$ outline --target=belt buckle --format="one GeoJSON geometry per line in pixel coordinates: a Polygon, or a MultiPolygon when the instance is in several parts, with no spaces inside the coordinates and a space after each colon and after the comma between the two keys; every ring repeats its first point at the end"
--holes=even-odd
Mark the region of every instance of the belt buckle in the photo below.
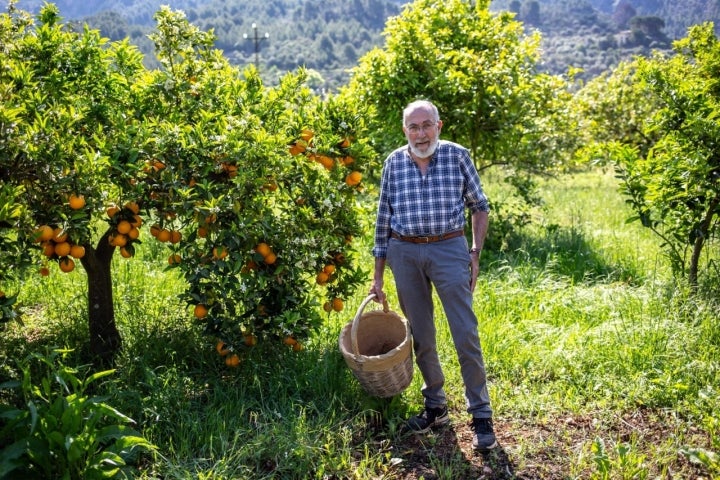
{"type": "Polygon", "coordinates": [[[430,243],[430,236],[420,236],[422,237],[417,237],[419,241],[419,243],[423,243],[427,244],[430,243]]]}

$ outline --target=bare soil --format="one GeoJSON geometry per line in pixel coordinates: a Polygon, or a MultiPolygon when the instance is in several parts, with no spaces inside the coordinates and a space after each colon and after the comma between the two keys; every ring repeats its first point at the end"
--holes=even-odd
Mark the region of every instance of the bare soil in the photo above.
{"type": "MultiPolygon", "coordinates": [[[[679,452],[679,448],[665,448],[661,466],[653,459],[659,446],[668,444],[677,430],[676,420],[671,413],[637,411],[621,418],[600,420],[592,417],[569,416],[539,423],[533,420],[514,419],[510,420],[495,419],[495,431],[500,446],[489,453],[477,453],[472,450],[472,434],[469,424],[459,420],[425,435],[407,434],[399,435],[388,448],[393,459],[388,477],[407,480],[464,479],[488,480],[493,479],[538,479],[601,478],[592,457],[591,445],[596,437],[604,439],[609,456],[618,462],[613,444],[632,441],[635,455],[645,456],[643,464],[647,470],[647,478],[660,479],[707,479],[712,478],[704,468],[691,462],[679,452]],[[582,456],[587,457],[585,470],[578,471],[577,459],[582,456]]],[[[710,448],[708,436],[698,431],[686,431],[683,435],[685,442],[697,447],[710,448]]],[[[610,473],[610,478],[624,478],[618,469],[610,473]]],[[[456,414],[454,419],[462,418],[456,414]]]]}

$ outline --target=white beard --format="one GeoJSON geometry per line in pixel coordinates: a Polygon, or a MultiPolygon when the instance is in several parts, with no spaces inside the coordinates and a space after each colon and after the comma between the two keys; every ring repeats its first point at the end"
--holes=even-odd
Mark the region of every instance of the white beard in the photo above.
{"type": "Polygon", "coordinates": [[[429,158],[434,154],[437,149],[439,143],[439,139],[437,139],[429,145],[425,150],[421,150],[417,148],[411,143],[409,145],[411,153],[417,157],[422,158],[429,158]]]}

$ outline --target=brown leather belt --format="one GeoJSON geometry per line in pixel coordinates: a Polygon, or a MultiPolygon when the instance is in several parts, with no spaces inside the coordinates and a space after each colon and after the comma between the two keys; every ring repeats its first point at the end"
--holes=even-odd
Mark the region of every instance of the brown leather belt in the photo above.
{"type": "Polygon", "coordinates": [[[397,239],[402,241],[414,243],[431,243],[439,241],[453,238],[458,237],[464,234],[464,230],[458,230],[439,235],[431,236],[403,236],[395,232],[391,232],[391,238],[397,239]]]}

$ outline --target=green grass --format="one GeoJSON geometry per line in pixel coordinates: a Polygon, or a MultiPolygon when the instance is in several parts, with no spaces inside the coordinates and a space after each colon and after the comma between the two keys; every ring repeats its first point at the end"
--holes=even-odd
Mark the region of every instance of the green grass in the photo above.
{"type": "MultiPolygon", "coordinates": [[[[629,215],[610,175],[595,171],[542,184],[546,208],[507,252],[484,252],[481,262],[482,275],[475,296],[501,453],[487,458],[470,454],[462,425],[466,416],[458,365],[443,315],[437,320],[454,428],[419,439],[400,434],[402,420],[422,406],[419,373],[405,393],[389,401],[370,398],[362,392],[339,352],[337,341],[341,328],[351,319],[368,289],[363,287],[340,314],[329,315],[323,329],[298,354],[280,344],[260,344],[250,350],[239,369],[227,369],[214,350],[214,342],[194,327],[187,307],[176,300],[183,283],[173,272],[163,272],[165,252],[148,242],[132,262],[118,257],[114,265],[116,313],[125,344],[116,373],[102,387],[109,403],[136,420],[142,433],[159,448],[157,455],[143,459],[141,477],[170,479],[345,478],[585,478],[720,478],[719,464],[702,453],[720,452],[720,331],[714,297],[692,296],[670,274],[655,237],[638,225],[624,223],[629,215]]],[[[22,301],[29,308],[24,329],[14,325],[3,334],[1,375],[12,375],[12,360],[47,345],[74,347],[87,337],[84,274],[78,273],[31,279],[24,285],[22,301]]],[[[485,179],[490,196],[500,197],[499,181],[485,179]]],[[[387,281],[391,307],[396,305],[390,272],[387,281]]]]}

